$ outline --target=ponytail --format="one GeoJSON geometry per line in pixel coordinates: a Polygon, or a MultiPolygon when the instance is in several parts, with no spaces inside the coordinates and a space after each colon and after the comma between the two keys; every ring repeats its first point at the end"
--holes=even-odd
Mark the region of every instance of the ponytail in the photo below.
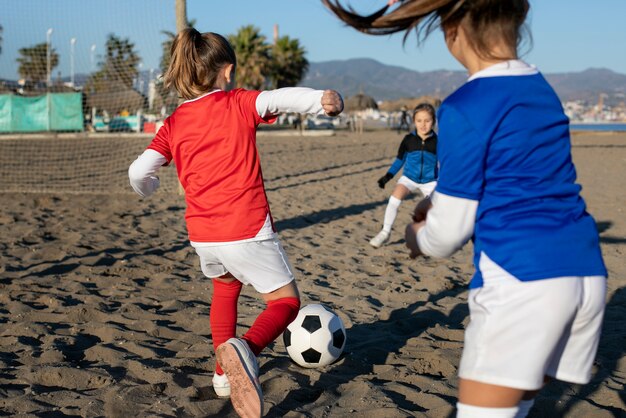
{"type": "Polygon", "coordinates": [[[187,28],[180,32],[173,41],[171,49],[171,59],[169,67],[164,76],[164,83],[166,88],[174,88],[183,99],[192,99],[209,91],[214,88],[220,71],[225,65],[231,64],[236,65],[236,56],[231,46],[225,38],[215,33],[201,33],[193,28],[187,28]]]}

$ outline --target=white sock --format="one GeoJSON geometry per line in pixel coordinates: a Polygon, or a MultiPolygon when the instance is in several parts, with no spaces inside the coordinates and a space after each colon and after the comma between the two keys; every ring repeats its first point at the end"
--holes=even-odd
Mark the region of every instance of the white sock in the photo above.
{"type": "Polygon", "coordinates": [[[394,196],[390,196],[388,204],[385,213],[383,224],[383,231],[390,232],[395,221],[397,215],[398,209],[402,201],[394,196]]]}
{"type": "Polygon", "coordinates": [[[481,407],[457,403],[457,418],[515,418],[519,408],[517,406],[506,408],[495,408],[481,407]]]}
{"type": "Polygon", "coordinates": [[[518,411],[515,416],[514,418],[526,418],[533,406],[535,401],[536,400],[533,399],[529,400],[522,400],[518,405],[518,411]]]}

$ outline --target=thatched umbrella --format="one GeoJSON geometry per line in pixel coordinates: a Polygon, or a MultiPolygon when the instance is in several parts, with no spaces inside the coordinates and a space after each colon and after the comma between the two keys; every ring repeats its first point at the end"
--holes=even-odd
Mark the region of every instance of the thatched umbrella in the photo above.
{"type": "Polygon", "coordinates": [[[377,103],[373,98],[362,93],[360,93],[347,99],[346,99],[344,103],[345,111],[349,112],[366,110],[369,109],[378,109],[377,103]]]}

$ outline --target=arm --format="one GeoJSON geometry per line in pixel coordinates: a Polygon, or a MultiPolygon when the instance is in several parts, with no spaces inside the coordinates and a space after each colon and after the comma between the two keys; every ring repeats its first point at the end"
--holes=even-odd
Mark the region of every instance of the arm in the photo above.
{"type": "Polygon", "coordinates": [[[391,174],[392,177],[395,176],[402,167],[404,164],[404,159],[396,158],[392,164],[388,171],[388,174],[391,174]]]}
{"type": "Polygon", "coordinates": [[[385,186],[388,181],[389,182],[402,167],[404,165],[404,161],[406,153],[406,136],[401,143],[398,152],[397,157],[392,164],[387,173],[378,180],[378,185],[382,190],[385,186]]]}
{"type": "Polygon", "coordinates": [[[397,156],[388,171],[393,177],[401,169],[405,162],[407,150],[408,149],[407,142],[411,136],[406,135],[403,139],[398,149],[397,156]]]}
{"type": "Polygon", "coordinates": [[[155,174],[158,169],[163,165],[167,163],[167,159],[160,153],[152,149],[146,149],[130,166],[128,172],[130,184],[134,191],[143,197],[147,197],[156,191],[160,184],[159,178],[155,174]]]}
{"type": "Polygon", "coordinates": [[[411,224],[407,227],[407,245],[411,250],[412,256],[423,254],[435,257],[448,257],[458,250],[472,237],[478,204],[479,201],[446,195],[435,191],[430,198],[432,206],[428,213],[425,221],[411,224]]]}
{"type": "Polygon", "coordinates": [[[256,100],[256,109],[260,117],[264,117],[267,115],[289,112],[321,115],[326,114],[334,116],[343,110],[343,102],[339,94],[331,90],[322,91],[303,87],[294,87],[260,92],[256,100]],[[336,108],[334,113],[332,108],[336,108]]]}
{"type": "MultiPolygon", "coordinates": [[[[432,209],[428,210],[425,221],[411,224],[407,227],[407,245],[411,250],[412,258],[421,253],[437,257],[447,257],[462,247],[473,236],[478,205],[484,193],[485,173],[485,164],[490,138],[481,131],[474,128],[466,113],[451,104],[443,103],[439,111],[440,128],[438,138],[438,152],[440,169],[436,190],[431,196],[432,209]]],[[[416,212],[416,220],[421,220],[416,212]]]]}

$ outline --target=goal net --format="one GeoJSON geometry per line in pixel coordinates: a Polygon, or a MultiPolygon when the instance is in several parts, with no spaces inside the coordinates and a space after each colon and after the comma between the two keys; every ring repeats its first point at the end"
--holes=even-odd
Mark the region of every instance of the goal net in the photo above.
{"type": "MultiPolygon", "coordinates": [[[[79,0],[64,0],[49,2],[24,0],[17,2],[3,2],[3,12],[0,18],[0,96],[16,96],[20,99],[30,98],[30,100],[13,100],[29,110],[31,120],[34,113],[56,117],[53,100],[37,101],[41,96],[79,93],[83,101],[63,108],[73,111],[77,105],[85,120],[85,126],[63,127],[58,130],[143,130],[142,122],[156,120],[178,103],[175,95],[165,92],[159,78],[169,61],[169,48],[175,35],[175,0],[167,0],[158,2],[113,0],[106,2],[87,2],[79,0]],[[139,113],[142,119],[135,119],[139,113]]],[[[15,117],[5,103],[0,111],[0,133],[41,131],[41,126],[35,123],[30,127],[22,123],[16,127],[15,117]],[[12,116],[13,127],[5,121],[12,116]]],[[[48,124],[46,131],[56,130],[48,124]]]]}
{"type": "MultiPolygon", "coordinates": [[[[71,137],[44,135],[34,135],[27,138],[9,139],[0,139],[0,192],[94,194],[134,193],[129,184],[127,169],[134,159],[144,151],[150,139],[126,135],[108,135],[93,137],[71,137]]],[[[171,166],[158,171],[161,182],[160,192],[178,193],[178,183],[175,167],[171,166]]]]}
{"type": "MultiPolygon", "coordinates": [[[[109,193],[131,193],[127,175],[128,165],[142,152],[162,121],[178,104],[178,97],[164,90],[160,77],[168,60],[169,46],[176,32],[175,0],[147,1],[112,0],[105,2],[74,0],[45,1],[22,0],[2,2],[0,18],[0,192],[109,193]]],[[[163,190],[178,190],[174,168],[160,171],[163,190]]]]}

